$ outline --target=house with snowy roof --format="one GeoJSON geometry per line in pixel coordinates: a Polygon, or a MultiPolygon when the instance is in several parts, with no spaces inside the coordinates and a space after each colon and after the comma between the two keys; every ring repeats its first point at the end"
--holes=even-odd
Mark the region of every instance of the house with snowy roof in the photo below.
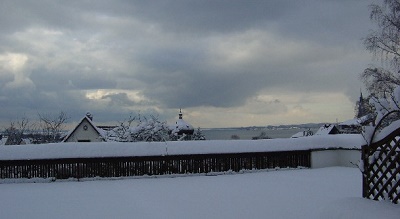
{"type": "Polygon", "coordinates": [[[335,125],[331,124],[326,124],[324,125],[318,129],[318,131],[314,134],[317,135],[325,135],[340,134],[340,131],[339,130],[335,125]]]}
{"type": "Polygon", "coordinates": [[[352,134],[357,134],[361,133],[362,129],[362,126],[368,125],[370,123],[374,121],[374,114],[370,113],[371,114],[368,114],[359,118],[350,119],[340,123],[338,125],[339,130],[343,133],[352,134]]]}
{"type": "MultiPolygon", "coordinates": [[[[125,126],[122,124],[119,126],[96,126],[93,122],[93,116],[89,113],[87,113],[73,130],[68,133],[62,142],[103,142],[108,141],[115,142],[119,142],[142,141],[144,137],[146,139],[150,136],[154,137],[156,132],[160,131],[164,127],[164,123],[157,122],[151,119],[140,122],[139,126],[133,127],[125,126]],[[149,135],[147,137],[142,135],[149,135]]],[[[193,126],[183,120],[183,115],[180,109],[179,118],[174,125],[169,126],[165,125],[165,128],[167,135],[174,136],[172,140],[190,140],[194,132],[193,126]]]]}
{"type": "Polygon", "coordinates": [[[93,116],[89,113],[87,113],[85,117],[83,117],[76,127],[70,132],[67,135],[64,139],[63,142],[101,142],[105,141],[105,131],[102,129],[94,125],[93,120],[93,116]]]}
{"type": "Polygon", "coordinates": [[[312,129],[307,129],[309,130],[305,130],[297,133],[291,136],[291,138],[295,138],[304,137],[315,135],[314,134],[311,130],[312,129]]]}

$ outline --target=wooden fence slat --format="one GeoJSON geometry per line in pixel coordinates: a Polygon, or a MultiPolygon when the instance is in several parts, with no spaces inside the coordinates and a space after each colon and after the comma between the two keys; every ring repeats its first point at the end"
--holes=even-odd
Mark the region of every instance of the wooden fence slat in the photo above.
{"type": "Polygon", "coordinates": [[[221,154],[204,154],[184,155],[129,157],[84,158],[47,159],[33,160],[0,160],[0,179],[13,178],[49,178],[62,179],[69,178],[112,177],[176,174],[220,172],[231,171],[237,172],[241,170],[262,169],[280,167],[284,168],[289,167],[310,167],[310,161],[311,153],[308,149],[307,151],[295,151],[273,152],[221,154]]]}

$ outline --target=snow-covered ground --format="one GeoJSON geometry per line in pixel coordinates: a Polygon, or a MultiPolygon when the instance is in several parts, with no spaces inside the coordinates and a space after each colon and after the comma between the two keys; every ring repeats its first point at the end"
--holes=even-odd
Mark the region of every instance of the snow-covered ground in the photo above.
{"type": "Polygon", "coordinates": [[[145,178],[72,182],[0,184],[0,218],[125,218],[147,218],[152,219],[163,218],[294,218],[298,219],[327,218],[399,218],[400,212],[400,205],[395,205],[385,201],[377,202],[361,198],[361,174],[357,168],[331,167],[330,168],[269,171],[211,176],[203,176],[145,178]]]}

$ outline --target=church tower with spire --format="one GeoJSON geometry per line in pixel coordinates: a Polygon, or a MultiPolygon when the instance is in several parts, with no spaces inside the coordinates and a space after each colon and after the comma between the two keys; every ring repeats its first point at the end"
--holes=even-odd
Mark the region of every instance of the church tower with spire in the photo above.
{"type": "Polygon", "coordinates": [[[366,105],[367,103],[365,99],[364,100],[363,95],[360,89],[360,97],[359,97],[357,113],[356,118],[360,118],[368,114],[368,110],[366,109],[366,105]]]}
{"type": "Polygon", "coordinates": [[[188,123],[187,122],[183,120],[183,114],[181,108],[178,115],[179,117],[180,118],[176,121],[175,125],[172,129],[172,133],[174,133],[178,136],[187,135],[193,135],[194,131],[194,130],[193,126],[188,123]]]}
{"type": "Polygon", "coordinates": [[[183,119],[183,115],[181,109],[180,110],[179,115],[179,119],[183,119]]]}

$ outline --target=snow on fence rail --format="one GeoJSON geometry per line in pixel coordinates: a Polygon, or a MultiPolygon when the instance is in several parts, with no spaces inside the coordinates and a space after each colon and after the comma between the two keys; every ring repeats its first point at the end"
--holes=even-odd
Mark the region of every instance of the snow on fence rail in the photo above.
{"type": "Polygon", "coordinates": [[[21,160],[71,158],[109,157],[150,156],[184,155],[197,154],[215,154],[238,153],[266,152],[285,151],[311,150],[339,148],[348,149],[360,149],[365,142],[361,135],[353,134],[343,134],[341,135],[329,135],[313,136],[298,138],[275,139],[255,140],[218,140],[196,141],[147,142],[119,143],[111,143],[107,142],[97,143],[64,143],[48,144],[30,145],[0,146],[0,160],[21,160]]]}
{"type": "Polygon", "coordinates": [[[316,136],[294,139],[250,140],[215,141],[182,142],[130,143],[66,143],[41,145],[7,146],[0,147],[0,179],[15,178],[47,178],[62,179],[72,177],[76,178],[99,177],[115,177],[153,175],[197,173],[202,173],[232,171],[239,171],[245,169],[266,169],[280,167],[285,168],[287,167],[311,167],[311,151],[316,150],[338,148],[350,149],[359,148],[363,141],[361,135],[336,135],[332,136],[316,136]]]}

